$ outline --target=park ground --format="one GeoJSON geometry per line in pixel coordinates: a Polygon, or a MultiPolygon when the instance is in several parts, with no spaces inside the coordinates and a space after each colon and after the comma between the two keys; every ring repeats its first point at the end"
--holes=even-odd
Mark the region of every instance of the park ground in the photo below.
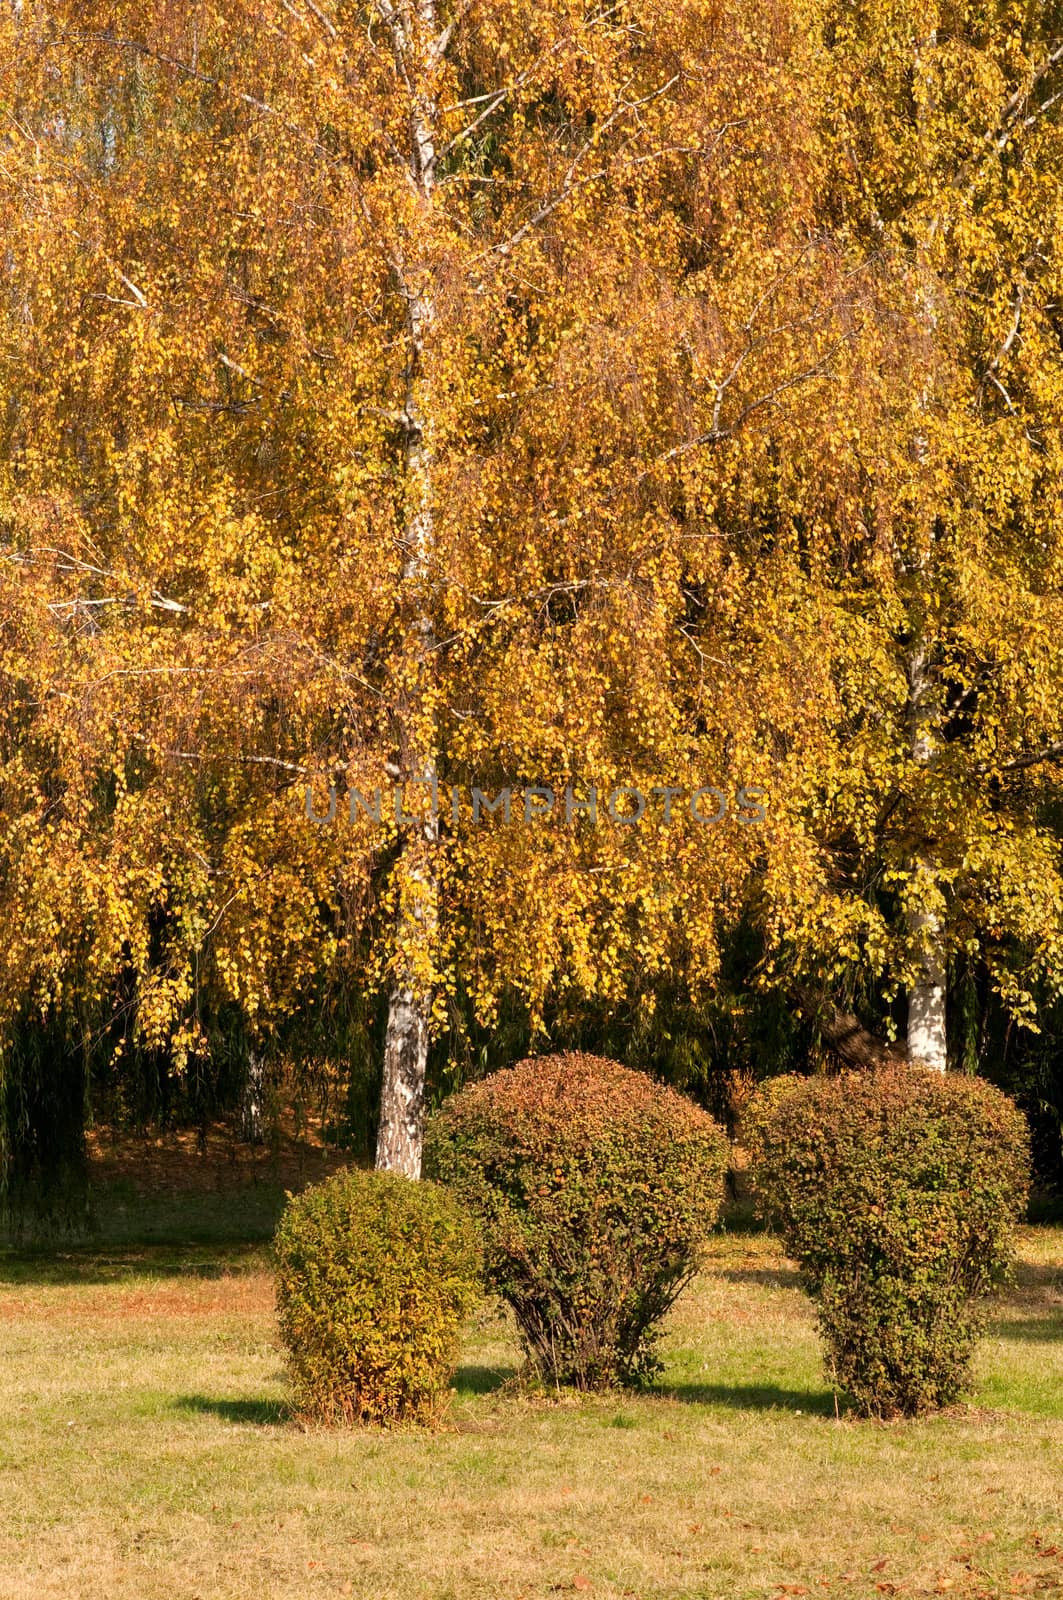
{"type": "Polygon", "coordinates": [[[266,1237],[285,1185],[314,1176],[320,1153],[293,1174],[230,1162],[206,1190],[181,1176],[211,1168],[159,1155],[155,1166],[107,1167],[101,1238],[92,1247],[0,1255],[0,1600],[282,1600],[353,1595],[368,1600],[540,1600],[582,1592],[589,1600],[833,1596],[875,1600],[880,1596],[1063,1596],[1063,1226],[1025,1227],[1016,1284],[994,1303],[969,1402],[933,1419],[883,1426],[839,1415],[822,1367],[812,1311],[772,1237],[736,1227],[713,1238],[701,1274],[671,1314],[662,1351],[666,1363],[653,1392],[582,1401],[526,1396],[512,1381],[519,1355],[509,1322],[488,1302],[466,1328],[452,1405],[436,1432],[302,1432],[287,1420],[266,1237]]]}

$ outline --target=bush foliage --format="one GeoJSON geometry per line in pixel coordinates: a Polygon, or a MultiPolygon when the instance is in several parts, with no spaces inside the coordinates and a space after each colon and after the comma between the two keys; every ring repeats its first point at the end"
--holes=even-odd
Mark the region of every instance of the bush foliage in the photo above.
{"type": "Polygon", "coordinates": [[[681,1095],[609,1060],[576,1053],[523,1061],[460,1092],[430,1122],[426,1155],[430,1170],[455,1187],[483,1225],[488,1281],[515,1312],[531,1368],[545,1380],[591,1389],[639,1381],[656,1367],[651,1348],[656,1324],[692,1275],[698,1245],[714,1224],[721,1203],[728,1148],[723,1132],[710,1116],[681,1095]]]}
{"type": "Polygon", "coordinates": [[[297,1413],[304,1420],[329,1424],[386,1423],[433,1420],[454,1370],[460,1324],[478,1297],[481,1262],[475,1226],[445,1189],[396,1175],[351,1169],[341,1172],[289,1202],[275,1238],[280,1331],[287,1350],[297,1413]]]}
{"type": "Polygon", "coordinates": [[[762,1089],[747,1111],[745,1130],[759,1205],[800,1266],[807,1288],[816,1301],[835,1380],[863,1414],[883,1417],[914,1414],[954,1401],[963,1390],[978,1329],[977,1302],[1007,1274],[1014,1223],[1024,1207],[1030,1169],[1026,1120],[1008,1098],[983,1080],[904,1067],[871,1073],[802,1079],[791,1076],[774,1079],[762,1089]]]}

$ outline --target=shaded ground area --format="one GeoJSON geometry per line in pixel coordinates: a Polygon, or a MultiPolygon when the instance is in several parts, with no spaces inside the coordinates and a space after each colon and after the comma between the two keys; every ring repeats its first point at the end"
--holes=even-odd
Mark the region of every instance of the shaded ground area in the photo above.
{"type": "Polygon", "coordinates": [[[297,1192],[350,1160],[349,1154],[323,1143],[315,1128],[294,1128],[290,1119],[263,1144],[255,1146],[239,1140],[225,1124],[215,1124],[200,1132],[174,1132],[150,1138],[98,1130],[88,1136],[93,1206],[101,1236],[109,1242],[183,1242],[269,1239],[274,1230],[288,1191],[297,1192]]]}
{"type": "MultiPolygon", "coordinates": [[[[1025,1229],[1018,1284],[995,1305],[970,1404],[925,1422],[884,1427],[839,1417],[822,1369],[811,1310],[770,1235],[726,1232],[713,1241],[703,1273],[674,1311],[664,1344],[665,1367],[653,1392],[586,1400],[528,1398],[513,1381],[519,1357],[508,1318],[491,1302],[468,1325],[448,1421],[437,1433],[302,1433],[289,1422],[265,1246],[248,1240],[186,1245],[119,1242],[49,1256],[0,1254],[0,1597],[93,1600],[287,1600],[351,1594],[369,1600],[541,1600],[568,1593],[643,1600],[801,1595],[1063,1596],[1063,1228],[1025,1229]]],[[[168,1191],[172,1235],[196,1233],[207,1197],[176,1184],[168,1191]]]]}

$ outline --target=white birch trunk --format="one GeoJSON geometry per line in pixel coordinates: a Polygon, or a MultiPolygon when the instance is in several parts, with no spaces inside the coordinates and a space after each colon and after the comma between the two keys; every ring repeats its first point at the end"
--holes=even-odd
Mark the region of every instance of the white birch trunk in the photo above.
{"type": "MultiPolygon", "coordinates": [[[[910,1059],[938,1072],[947,1071],[947,1042],[946,1023],[947,977],[940,917],[922,902],[934,893],[933,865],[924,855],[914,858],[911,887],[912,899],[905,921],[918,963],[918,974],[908,993],[907,1049],[910,1059]]],[[[909,652],[908,665],[911,738],[910,751],[912,760],[923,767],[931,760],[932,747],[924,727],[925,702],[930,683],[924,648],[918,647],[909,652]]]]}
{"type": "MultiPolygon", "coordinates": [[[[413,823],[405,823],[395,870],[399,896],[396,925],[396,966],[389,997],[376,1166],[417,1179],[421,1171],[425,1084],[433,996],[431,974],[438,918],[437,817],[434,812],[413,823]]],[[[401,782],[436,784],[435,748],[423,701],[424,675],[435,640],[422,589],[430,565],[435,538],[431,403],[422,374],[425,342],[435,316],[430,267],[424,260],[392,263],[406,304],[407,357],[404,413],[407,508],[402,576],[412,679],[400,689],[396,711],[396,741],[401,782]]],[[[434,185],[436,107],[429,88],[430,55],[441,48],[433,0],[382,2],[381,11],[401,73],[411,87],[409,171],[423,215],[431,208],[434,185]]]]}
{"type": "MultiPolygon", "coordinates": [[[[907,1050],[910,1060],[942,1073],[947,1067],[946,1007],[947,995],[947,973],[940,917],[926,902],[935,898],[934,867],[927,855],[916,853],[911,863],[911,901],[906,916],[906,927],[917,961],[917,974],[908,994],[907,1050]]],[[[926,767],[932,759],[933,747],[926,730],[927,700],[932,685],[925,639],[918,639],[908,654],[910,757],[917,765],[926,767]]],[[[917,286],[917,298],[930,339],[936,337],[938,319],[933,293],[923,282],[917,286]]],[[[918,465],[926,462],[930,448],[928,436],[920,430],[913,442],[913,455],[918,465]]],[[[917,562],[914,571],[921,573],[932,557],[928,548],[917,562]]],[[[914,58],[917,80],[923,72],[922,52],[918,47],[914,58]]],[[[920,396],[920,410],[925,413],[931,400],[928,388],[920,396]]],[[[929,266],[920,250],[920,270],[929,274],[929,266]]],[[[932,48],[937,44],[936,31],[932,30],[926,43],[932,48]]],[[[933,219],[931,234],[937,229],[939,219],[933,219]]]]}
{"type": "Polygon", "coordinates": [[[941,931],[938,919],[932,913],[910,912],[908,922],[908,932],[922,947],[919,955],[920,973],[909,992],[908,1005],[907,1046],[910,1059],[943,1074],[947,1067],[946,1002],[947,995],[946,968],[941,952],[941,931]]]}
{"type": "Polygon", "coordinates": [[[254,1145],[262,1145],[264,1138],[264,1062],[260,1054],[253,1049],[249,1051],[242,1103],[242,1131],[245,1142],[254,1145]]]}

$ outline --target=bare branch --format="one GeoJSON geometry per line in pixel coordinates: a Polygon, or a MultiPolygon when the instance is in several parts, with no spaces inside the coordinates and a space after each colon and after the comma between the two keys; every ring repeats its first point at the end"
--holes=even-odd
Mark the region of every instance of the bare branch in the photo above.
{"type": "Polygon", "coordinates": [[[121,282],[130,292],[141,307],[147,308],[148,303],[146,298],[140,289],[123,273],[119,271],[118,275],[121,282]]]}
{"type": "MultiPolygon", "coordinates": [[[[75,557],[64,551],[50,547],[39,547],[29,551],[6,551],[2,558],[17,566],[38,567],[50,565],[59,573],[80,573],[113,581],[121,581],[119,575],[113,571],[75,557]],[[51,561],[41,559],[51,557],[51,561]]],[[[104,597],[75,597],[69,600],[49,602],[49,609],[56,613],[114,605],[136,606],[139,598],[134,590],[124,594],[104,597]]],[[[184,604],[153,589],[147,603],[154,608],[177,614],[187,614],[191,608],[184,604]]]]}
{"type": "Polygon", "coordinates": [[[998,152],[1003,150],[1016,127],[1028,128],[1061,96],[1053,95],[1032,114],[1019,122],[1020,114],[1028,104],[1032,91],[1063,59],[1063,41],[1054,46],[1048,55],[1035,70],[1030,80],[1012,95],[1005,105],[996,127],[985,135],[986,141],[998,152]]]}
{"type": "Polygon", "coordinates": [[[990,366],[989,371],[993,372],[999,370],[1000,364],[1010,352],[1018,333],[1020,325],[1023,305],[1023,290],[1021,285],[1017,291],[1013,322],[1010,330],[1004,342],[990,366]]]}
{"type": "Polygon", "coordinates": [[[999,763],[981,762],[975,770],[979,776],[990,776],[995,774],[1027,770],[1037,765],[1047,762],[1053,762],[1063,759],[1063,741],[1048,746],[1039,751],[1022,753],[1006,761],[999,763]]]}
{"type": "Polygon", "coordinates": [[[1004,385],[997,376],[995,372],[991,371],[987,374],[988,379],[996,388],[1003,398],[1010,415],[1014,415],[1017,409],[1004,385]]]}
{"type": "Polygon", "coordinates": [[[208,754],[172,749],[168,749],[159,753],[170,758],[199,763],[213,763],[219,761],[236,764],[263,765],[300,776],[312,777],[316,774],[312,769],[271,756],[230,754],[228,755],[208,754]]]}
{"type": "Polygon", "coordinates": [[[750,417],[765,408],[774,405],[782,395],[791,389],[826,374],[835,354],[858,335],[858,329],[840,336],[818,362],[780,382],[764,394],[751,401],[727,427],[721,427],[719,421],[722,395],[735,376],[750,352],[744,351],[725,381],[718,386],[712,426],[694,438],[677,445],[656,458],[635,482],[640,481],[659,468],[699,447],[716,444],[734,436],[750,417]]]}
{"type": "Polygon", "coordinates": [[[329,36],[334,40],[339,36],[336,27],[317,5],[314,0],[304,0],[307,7],[324,28],[329,36]]]}

